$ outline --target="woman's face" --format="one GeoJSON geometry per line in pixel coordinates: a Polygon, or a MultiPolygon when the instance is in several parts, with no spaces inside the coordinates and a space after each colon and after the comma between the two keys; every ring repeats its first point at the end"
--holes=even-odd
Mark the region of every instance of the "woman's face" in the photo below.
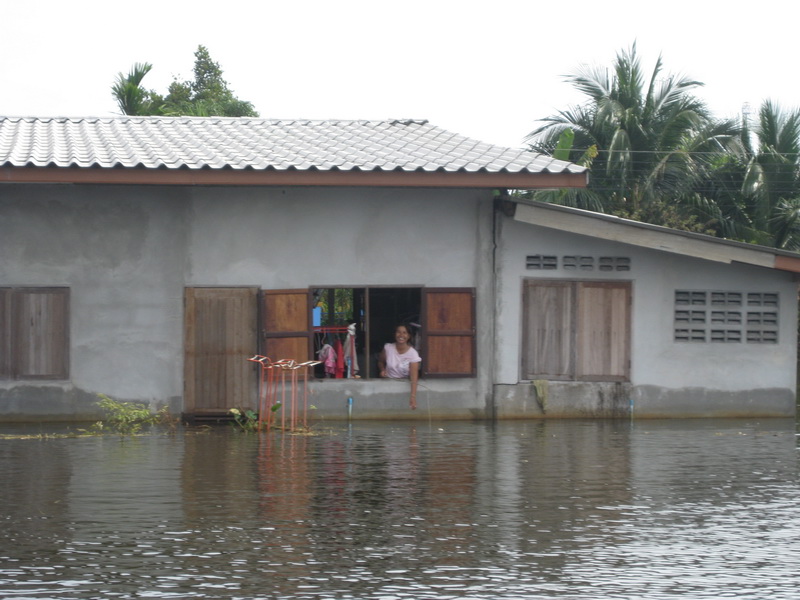
{"type": "Polygon", "coordinates": [[[405,326],[398,326],[395,331],[395,339],[396,343],[407,343],[410,339],[410,334],[405,326]]]}

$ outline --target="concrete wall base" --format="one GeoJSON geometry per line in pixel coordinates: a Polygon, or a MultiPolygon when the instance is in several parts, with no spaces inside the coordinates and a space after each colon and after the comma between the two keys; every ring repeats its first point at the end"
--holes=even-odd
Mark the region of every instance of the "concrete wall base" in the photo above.
{"type": "Polygon", "coordinates": [[[429,420],[486,420],[492,417],[487,400],[479,398],[474,390],[464,384],[473,380],[421,380],[418,389],[416,410],[411,410],[409,403],[410,385],[407,380],[345,380],[318,380],[309,385],[309,404],[315,408],[309,412],[315,421],[366,420],[429,420]],[[347,401],[352,397],[352,405],[347,401]]]}
{"type": "MultiPolygon", "coordinates": [[[[308,383],[308,419],[314,422],[353,420],[462,420],[577,418],[657,418],[796,417],[796,400],[793,390],[776,388],[734,392],[699,388],[668,389],[655,386],[634,386],[629,383],[540,381],[494,386],[494,407],[491,398],[483,398],[461,380],[423,381],[418,391],[416,411],[409,408],[409,385],[407,381],[325,380],[308,383]]],[[[99,420],[102,416],[96,404],[97,394],[65,384],[39,385],[22,385],[0,388],[0,422],[83,422],[99,420]]],[[[163,402],[150,402],[153,412],[167,405],[174,416],[182,413],[182,398],[176,397],[163,402]]],[[[303,405],[302,390],[298,390],[298,411],[303,405]]],[[[290,398],[285,398],[287,412],[290,398]]]]}
{"type": "Polygon", "coordinates": [[[702,388],[685,388],[671,389],[654,386],[634,386],[629,383],[533,381],[512,385],[495,385],[496,414],[498,419],[531,418],[711,418],[734,417],[793,417],[797,414],[794,390],[776,388],[739,391],[709,390],[702,388]]]}
{"type": "MultiPolygon", "coordinates": [[[[54,383],[41,385],[19,385],[0,389],[0,423],[52,422],[93,422],[101,419],[103,415],[97,404],[99,399],[98,394],[77,388],[69,384],[54,383]]],[[[150,402],[150,408],[154,413],[166,405],[174,415],[180,414],[181,398],[177,397],[163,402],[150,402]]],[[[115,397],[113,399],[122,402],[131,400],[115,397]]]]}
{"type": "Polygon", "coordinates": [[[630,416],[631,385],[626,383],[592,382],[557,382],[541,380],[513,385],[494,385],[497,419],[534,418],[621,418],[630,416]]]}
{"type": "Polygon", "coordinates": [[[737,391],[710,390],[703,388],[690,388],[670,389],[653,386],[637,386],[633,392],[632,401],[635,418],[687,418],[730,417],[796,417],[796,402],[794,390],[789,389],[774,388],[737,391]]]}

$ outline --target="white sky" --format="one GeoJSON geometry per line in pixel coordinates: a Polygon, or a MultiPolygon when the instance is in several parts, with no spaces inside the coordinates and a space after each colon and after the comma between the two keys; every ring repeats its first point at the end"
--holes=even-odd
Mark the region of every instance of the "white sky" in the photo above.
{"type": "Polygon", "coordinates": [[[625,0],[495,0],[478,2],[443,0],[333,0],[222,2],[166,0],[123,3],[100,0],[37,0],[8,3],[3,9],[0,39],[0,116],[110,116],[118,113],[110,89],[118,72],[127,72],[136,61],[155,65],[143,86],[164,93],[172,78],[191,79],[195,50],[199,44],[206,45],[237,97],[252,102],[264,118],[353,119],[416,118],[488,142],[517,148],[539,119],[583,100],[562,78],[583,63],[610,66],[616,53],[636,41],[647,73],[661,52],[667,73],[682,73],[707,84],[699,92],[717,116],[737,116],[746,101],[756,110],[764,98],[772,98],[788,109],[800,106],[800,83],[797,72],[800,4],[790,0],[742,3],[701,0],[651,3],[625,0]]]}

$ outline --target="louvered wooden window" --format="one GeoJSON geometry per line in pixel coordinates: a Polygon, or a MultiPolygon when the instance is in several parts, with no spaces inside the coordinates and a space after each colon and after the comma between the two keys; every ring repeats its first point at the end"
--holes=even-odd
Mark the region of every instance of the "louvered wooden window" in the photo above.
{"type": "Polygon", "coordinates": [[[0,379],[66,379],[69,375],[69,288],[0,288],[0,379]]]}
{"type": "Polygon", "coordinates": [[[630,282],[595,282],[526,280],[523,290],[522,379],[537,379],[596,381],[626,381],[629,377],[630,351],[630,282]]]}

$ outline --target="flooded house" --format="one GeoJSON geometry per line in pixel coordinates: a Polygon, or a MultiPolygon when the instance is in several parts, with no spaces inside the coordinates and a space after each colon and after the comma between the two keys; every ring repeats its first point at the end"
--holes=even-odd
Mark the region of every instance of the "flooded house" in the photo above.
{"type": "Polygon", "coordinates": [[[215,418],[234,408],[256,408],[261,374],[253,355],[317,364],[307,367],[315,419],[459,419],[597,417],[793,416],[795,412],[797,289],[800,255],[518,198],[506,190],[583,187],[589,176],[584,168],[543,155],[481,143],[421,121],[284,121],[244,118],[114,117],[106,118],[0,118],[0,421],[95,419],[97,393],[190,416],[215,418]],[[408,381],[380,379],[376,358],[399,322],[409,323],[423,364],[416,412],[408,408],[408,381]],[[331,349],[338,359],[331,366],[320,357],[331,349]]]}

